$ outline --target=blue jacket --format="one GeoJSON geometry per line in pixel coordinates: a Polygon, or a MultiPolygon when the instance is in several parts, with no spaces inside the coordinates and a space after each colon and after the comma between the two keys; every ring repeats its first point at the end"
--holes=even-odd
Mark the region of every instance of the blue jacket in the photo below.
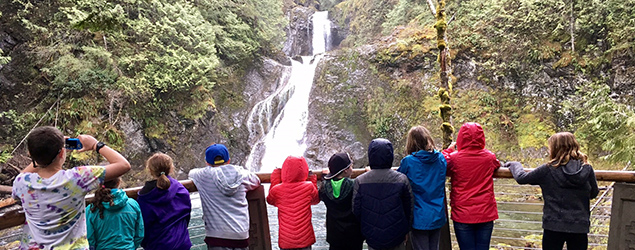
{"type": "Polygon", "coordinates": [[[392,145],[387,139],[374,139],[369,146],[368,155],[371,171],[357,177],[354,182],[353,199],[353,212],[360,221],[362,234],[364,235],[369,246],[376,249],[383,249],[396,247],[405,241],[405,237],[410,230],[412,217],[412,196],[408,178],[403,174],[390,169],[394,158],[392,145]]]}
{"type": "Polygon", "coordinates": [[[445,190],[446,168],[446,160],[442,153],[436,150],[432,152],[421,150],[403,158],[398,171],[406,175],[409,179],[414,197],[414,219],[412,227],[418,230],[430,230],[437,229],[443,226],[447,221],[444,203],[445,190]]]}
{"type": "Polygon", "coordinates": [[[105,209],[103,213],[104,220],[99,217],[99,209],[91,213],[92,204],[86,207],[87,236],[91,249],[125,249],[125,250],[138,248],[144,236],[144,230],[142,214],[138,204],[134,199],[129,198],[123,190],[119,189],[112,189],[111,193],[114,197],[112,207],[109,202],[102,202],[105,209]]]}

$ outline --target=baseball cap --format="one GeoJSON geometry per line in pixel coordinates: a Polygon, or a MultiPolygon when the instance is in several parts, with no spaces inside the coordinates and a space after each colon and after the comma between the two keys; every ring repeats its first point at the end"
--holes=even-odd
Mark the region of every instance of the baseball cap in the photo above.
{"type": "Polygon", "coordinates": [[[229,153],[226,147],[222,144],[215,144],[208,146],[205,152],[205,158],[206,162],[212,165],[220,165],[228,162],[230,158],[229,153]],[[214,160],[214,159],[219,156],[223,159],[221,160],[214,160]]]}

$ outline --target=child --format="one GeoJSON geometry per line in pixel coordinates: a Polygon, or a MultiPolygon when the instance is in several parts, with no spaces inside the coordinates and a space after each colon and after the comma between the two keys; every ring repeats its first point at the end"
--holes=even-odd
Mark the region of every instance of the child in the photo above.
{"type": "Polygon", "coordinates": [[[205,242],[210,250],[232,249],[237,250],[247,250],[249,246],[249,230],[250,220],[246,193],[260,186],[260,180],[257,175],[246,170],[239,166],[230,165],[229,151],[223,144],[213,144],[206,149],[205,156],[207,167],[203,168],[193,169],[189,172],[189,177],[197,187],[201,198],[206,235],[205,242]]]}
{"type": "Polygon", "coordinates": [[[78,152],[89,151],[93,150],[105,157],[109,164],[105,166],[86,166],[63,170],[66,155],[64,135],[55,127],[45,126],[36,128],[27,136],[27,149],[33,161],[16,178],[13,184],[13,195],[16,199],[20,199],[26,216],[26,223],[23,229],[27,238],[21,240],[20,249],[90,249],[86,234],[86,222],[84,197],[89,192],[98,188],[104,180],[114,179],[130,170],[130,164],[122,155],[89,135],[79,135],[78,138],[83,146],[78,152]]]}
{"type": "Polygon", "coordinates": [[[548,139],[549,153],[549,162],[530,172],[525,172],[521,164],[517,162],[510,162],[504,165],[509,167],[514,177],[519,184],[525,184],[540,185],[544,201],[543,214],[543,230],[542,247],[546,250],[562,250],[566,241],[567,249],[572,250],[587,249],[588,245],[589,219],[590,215],[589,202],[598,195],[599,191],[593,168],[587,161],[587,156],[580,152],[580,146],[576,140],[574,135],[568,132],[562,132],[553,135],[548,139]]]}
{"type": "Polygon", "coordinates": [[[453,145],[445,150],[447,165],[447,170],[451,179],[451,191],[450,198],[451,212],[455,233],[460,249],[488,250],[494,223],[492,222],[498,218],[498,212],[493,187],[493,173],[501,166],[495,154],[485,148],[485,138],[483,129],[479,123],[465,123],[459,130],[456,145],[459,151],[453,152],[453,145]]]}
{"type": "Polygon", "coordinates": [[[402,160],[398,171],[406,175],[410,183],[414,197],[414,220],[412,225],[411,238],[413,249],[438,250],[439,246],[440,232],[441,227],[446,223],[446,210],[444,202],[445,193],[446,161],[442,153],[434,149],[434,141],[429,132],[424,126],[417,126],[410,129],[408,133],[406,144],[406,150],[407,156],[402,160]]]}
{"type": "Polygon", "coordinates": [[[368,149],[368,156],[370,171],[359,176],[354,180],[353,203],[353,212],[360,221],[362,233],[365,237],[370,250],[377,249],[391,249],[405,250],[405,240],[411,226],[413,205],[411,189],[406,175],[390,169],[394,159],[392,143],[385,139],[380,138],[372,140],[368,149]]]}
{"type": "Polygon", "coordinates": [[[192,246],[187,228],[190,220],[191,204],[190,196],[188,190],[180,183],[168,175],[174,171],[173,161],[171,157],[162,153],[156,153],[147,160],[146,164],[146,168],[152,176],[157,179],[145,183],[144,187],[139,191],[138,200],[142,213],[144,222],[145,235],[141,245],[145,250],[163,249],[180,250],[188,249],[192,246]]]}
{"type": "Polygon", "coordinates": [[[329,159],[328,163],[329,173],[325,175],[319,193],[320,198],[327,207],[326,222],[326,226],[327,232],[326,239],[330,246],[329,250],[362,250],[364,238],[361,232],[360,225],[356,218],[352,212],[352,201],[354,181],[350,177],[352,173],[353,162],[347,153],[336,153],[329,159]]]}
{"type": "Polygon", "coordinates": [[[90,205],[86,207],[87,225],[87,236],[91,249],[99,250],[106,249],[118,249],[125,250],[138,248],[144,236],[143,218],[138,203],[133,199],[128,197],[122,189],[118,189],[121,180],[117,178],[106,182],[95,192],[95,198],[90,205]]]}
{"type": "Polygon", "coordinates": [[[284,162],[281,169],[276,167],[271,175],[271,185],[269,193],[266,199],[269,204],[278,207],[279,233],[279,245],[280,249],[311,249],[311,245],[316,242],[314,231],[311,222],[312,213],[309,205],[315,205],[319,203],[319,199],[317,187],[317,176],[310,173],[306,160],[302,157],[288,156],[284,162]],[[310,181],[306,181],[308,176],[310,181]]]}

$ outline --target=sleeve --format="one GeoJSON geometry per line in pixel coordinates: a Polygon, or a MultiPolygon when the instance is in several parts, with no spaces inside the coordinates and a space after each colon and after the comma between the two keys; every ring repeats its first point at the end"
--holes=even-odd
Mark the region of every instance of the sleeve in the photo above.
{"type": "Polygon", "coordinates": [[[326,199],[325,190],[324,190],[326,183],[327,180],[323,180],[318,183],[318,194],[321,201],[322,199],[322,201],[326,199]]]}
{"type": "Polygon", "coordinates": [[[593,169],[590,164],[589,166],[591,169],[591,173],[589,176],[589,181],[591,188],[590,195],[590,199],[592,199],[596,198],[599,193],[599,190],[596,177],[593,169]]]}
{"type": "Polygon", "coordinates": [[[15,179],[12,186],[12,193],[11,195],[13,199],[17,201],[21,201],[20,195],[21,196],[20,192],[19,187],[23,186],[22,181],[24,177],[24,173],[20,173],[15,179]]]}
{"type": "Polygon", "coordinates": [[[360,188],[358,179],[355,179],[354,184],[353,194],[352,205],[352,211],[353,213],[357,218],[359,220],[361,216],[361,208],[362,194],[358,191],[360,191],[360,188]]]}
{"type": "Polygon", "coordinates": [[[277,168],[273,170],[270,176],[270,180],[271,184],[270,189],[277,185],[281,183],[281,168],[277,168]]]}
{"type": "Polygon", "coordinates": [[[408,168],[406,159],[405,157],[401,160],[400,165],[397,170],[397,171],[406,175],[407,175],[408,168]]]}
{"type": "Polygon", "coordinates": [[[260,186],[261,182],[258,176],[254,173],[245,170],[242,171],[246,172],[243,179],[243,183],[248,191],[254,190],[260,186]]]}
{"type": "Polygon", "coordinates": [[[499,161],[494,153],[490,153],[492,154],[492,165],[494,169],[494,171],[498,170],[501,166],[501,165],[500,161],[499,161]]]}
{"type": "Polygon", "coordinates": [[[84,193],[87,193],[98,188],[104,181],[106,171],[105,167],[101,166],[84,166],[78,167],[72,169],[73,178],[76,182],[76,185],[81,188],[84,193]]]}
{"type": "Polygon", "coordinates": [[[315,205],[319,203],[320,201],[320,199],[317,186],[317,175],[311,175],[309,178],[312,184],[311,195],[312,200],[311,201],[311,205],[315,205]]]}
{"type": "Polygon", "coordinates": [[[128,199],[136,213],[137,217],[137,221],[135,230],[134,241],[134,249],[140,248],[139,247],[144,237],[144,223],[141,211],[137,202],[132,199],[128,199]]]}
{"type": "Polygon", "coordinates": [[[521,163],[512,161],[513,162],[508,162],[504,165],[509,168],[514,178],[518,184],[527,184],[538,185],[541,181],[548,170],[547,165],[543,165],[534,170],[530,172],[525,172],[523,168],[521,163]]]}
{"type": "Polygon", "coordinates": [[[96,238],[94,228],[93,218],[92,214],[90,210],[92,206],[92,204],[88,206],[87,206],[85,211],[86,217],[86,221],[87,239],[89,243],[90,249],[96,249],[96,238]]]}
{"type": "Polygon", "coordinates": [[[196,168],[195,169],[191,169],[189,173],[188,174],[188,179],[193,180],[193,181],[197,179],[198,179],[200,171],[200,169],[196,168]]]}
{"type": "Polygon", "coordinates": [[[271,204],[269,205],[277,206],[277,193],[280,186],[274,186],[272,185],[266,198],[267,203],[271,204]]]}
{"type": "Polygon", "coordinates": [[[404,185],[402,191],[401,198],[404,211],[404,213],[409,222],[409,226],[411,226],[414,218],[413,217],[413,211],[414,207],[412,191],[410,184],[407,178],[404,175],[404,185]]]}
{"type": "Polygon", "coordinates": [[[454,151],[450,149],[447,149],[442,152],[446,161],[446,176],[451,176],[453,173],[453,165],[451,153],[446,153],[446,151],[454,151]]]}

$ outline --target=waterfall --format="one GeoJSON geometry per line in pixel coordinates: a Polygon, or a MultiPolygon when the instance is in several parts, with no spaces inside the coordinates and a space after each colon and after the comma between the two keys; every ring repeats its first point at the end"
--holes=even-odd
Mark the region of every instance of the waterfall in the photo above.
{"type": "Polygon", "coordinates": [[[270,172],[276,167],[280,167],[288,155],[302,156],[307,148],[305,141],[306,127],[308,119],[308,110],[309,98],[317,65],[325,52],[330,47],[330,28],[331,24],[328,18],[328,12],[323,11],[312,14],[313,31],[312,48],[312,56],[302,56],[300,61],[293,60],[290,70],[284,72],[277,90],[271,95],[255,105],[248,118],[247,124],[250,134],[250,141],[253,145],[245,166],[253,171],[270,172]]]}

